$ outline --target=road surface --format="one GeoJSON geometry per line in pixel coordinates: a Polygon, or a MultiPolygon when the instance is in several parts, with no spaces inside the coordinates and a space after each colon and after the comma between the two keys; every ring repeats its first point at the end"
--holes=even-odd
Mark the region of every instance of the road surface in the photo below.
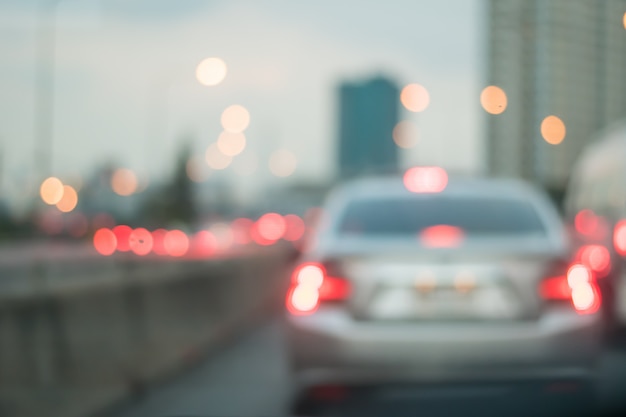
{"type": "MultiPolygon", "coordinates": [[[[286,363],[284,338],[279,319],[274,318],[199,364],[196,368],[150,391],[143,399],[123,406],[107,417],[207,416],[287,416],[291,392],[286,363]]],[[[599,394],[603,409],[626,399],[626,352],[614,351],[607,351],[603,358],[599,394]]]]}

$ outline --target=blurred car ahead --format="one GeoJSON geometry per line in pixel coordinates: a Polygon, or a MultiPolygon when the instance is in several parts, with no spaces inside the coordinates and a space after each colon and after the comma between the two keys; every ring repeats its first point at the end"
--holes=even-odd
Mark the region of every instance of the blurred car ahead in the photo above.
{"type": "Polygon", "coordinates": [[[357,180],[336,190],[329,198],[313,241],[295,268],[286,301],[291,366],[301,397],[329,386],[334,394],[363,385],[389,385],[420,382],[514,380],[537,379],[549,383],[566,380],[587,388],[593,376],[596,358],[601,346],[600,296],[590,269],[570,262],[570,249],[562,221],[549,199],[541,192],[522,182],[511,180],[475,179],[452,179],[442,187],[420,188],[395,177],[357,180]]]}
{"type": "Polygon", "coordinates": [[[608,128],[590,142],[580,156],[572,173],[565,200],[565,210],[566,218],[571,226],[572,233],[579,259],[584,262],[596,273],[604,302],[603,306],[607,323],[613,335],[621,339],[626,329],[626,123],[620,122],[608,128]]]}

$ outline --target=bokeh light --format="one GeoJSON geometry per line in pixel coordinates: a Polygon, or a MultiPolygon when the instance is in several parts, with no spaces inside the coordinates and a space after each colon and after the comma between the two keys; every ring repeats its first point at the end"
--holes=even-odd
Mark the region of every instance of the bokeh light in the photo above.
{"type": "Polygon", "coordinates": [[[226,76],[227,72],[227,67],[225,63],[222,59],[215,57],[210,57],[201,61],[196,68],[196,79],[202,84],[206,86],[214,86],[220,84],[226,76]]]}
{"type": "Polygon", "coordinates": [[[287,177],[293,174],[297,166],[297,159],[295,155],[288,150],[284,149],[280,149],[273,152],[270,156],[269,163],[269,167],[270,171],[274,176],[279,177],[287,177]]]}
{"type": "Polygon", "coordinates": [[[481,104],[484,110],[488,113],[495,115],[500,114],[506,110],[507,104],[507,97],[505,92],[499,87],[492,85],[487,87],[481,92],[480,99],[481,104]]]}
{"type": "Polygon", "coordinates": [[[57,202],[56,206],[59,211],[66,213],[73,211],[76,207],[78,203],[78,197],[77,193],[73,187],[68,185],[63,185],[63,194],[61,200],[57,202]]]}
{"type": "Polygon", "coordinates": [[[55,205],[62,199],[64,190],[62,182],[58,178],[54,177],[49,177],[43,181],[40,187],[40,196],[44,203],[51,205],[55,205]]]}
{"type": "Polygon", "coordinates": [[[183,231],[179,230],[172,230],[167,232],[164,239],[164,246],[166,251],[170,256],[179,257],[184,256],[187,252],[189,248],[189,240],[187,236],[183,231]]]}
{"type": "Polygon", "coordinates": [[[401,102],[406,109],[412,112],[421,112],[425,110],[428,106],[430,102],[430,98],[427,89],[423,86],[419,84],[413,83],[415,84],[409,84],[404,87],[401,92],[400,98],[401,102]]]}
{"type": "Polygon", "coordinates": [[[263,238],[271,241],[275,241],[283,237],[286,230],[286,221],[280,214],[276,213],[266,213],[258,219],[257,223],[258,227],[258,232],[263,238]]]}
{"type": "Polygon", "coordinates": [[[196,155],[189,158],[186,165],[186,172],[189,179],[195,182],[200,183],[206,181],[210,175],[210,171],[205,162],[201,156],[196,155]]]}
{"type": "Polygon", "coordinates": [[[244,131],[248,126],[250,122],[250,115],[247,109],[240,105],[231,105],[224,110],[221,116],[221,123],[224,130],[233,133],[240,133],[244,131]]]}
{"type": "Polygon", "coordinates": [[[436,225],[424,229],[420,233],[420,239],[424,246],[432,248],[448,248],[460,246],[464,238],[464,231],[460,228],[448,225],[436,225]]]}
{"type": "Polygon", "coordinates": [[[418,135],[418,131],[417,126],[413,122],[406,120],[398,122],[394,128],[392,134],[393,139],[396,145],[401,148],[405,149],[409,149],[414,147],[417,143],[418,135]]]}
{"type": "Polygon", "coordinates": [[[215,143],[212,143],[207,149],[205,155],[206,162],[209,167],[215,170],[222,170],[226,168],[230,165],[232,161],[232,157],[224,154],[220,151],[215,143]]]}
{"type": "Polygon", "coordinates": [[[623,22],[622,22],[625,29],[626,29],[626,11],[623,16],[623,22]]]}
{"type": "Polygon", "coordinates": [[[130,251],[129,238],[133,230],[127,225],[117,225],[112,230],[115,235],[117,243],[117,250],[121,252],[126,252],[130,251]]]}
{"type": "Polygon", "coordinates": [[[137,191],[138,186],[138,182],[137,177],[133,171],[125,168],[121,168],[114,171],[111,177],[111,187],[113,191],[117,194],[121,196],[127,196],[131,195],[137,191]]]}
{"type": "Polygon", "coordinates": [[[104,256],[108,256],[112,255],[115,251],[117,246],[117,239],[115,233],[111,230],[107,228],[101,228],[96,231],[93,238],[93,242],[95,250],[100,254],[104,256]]]}
{"type": "Polygon", "coordinates": [[[246,146],[246,138],[244,134],[240,133],[222,132],[218,138],[217,146],[221,153],[228,156],[234,156],[238,155],[243,152],[246,146]]]}
{"type": "Polygon", "coordinates": [[[566,135],[566,128],[564,122],[558,117],[553,115],[549,115],[543,120],[541,124],[541,132],[542,136],[546,142],[553,145],[557,145],[561,143],[564,139],[566,135]]]}
{"type": "Polygon", "coordinates": [[[440,167],[432,166],[434,167],[414,167],[407,170],[404,175],[403,180],[405,186],[409,191],[419,193],[435,193],[443,191],[446,187],[448,182],[448,177],[446,171],[440,167]]]}
{"type": "Polygon", "coordinates": [[[193,236],[192,243],[192,250],[194,254],[201,256],[208,256],[212,254],[217,246],[217,242],[215,236],[209,231],[203,230],[198,232],[193,236]]]}
{"type": "Polygon", "coordinates": [[[152,251],[153,245],[153,236],[147,229],[143,228],[137,228],[132,231],[128,239],[130,248],[135,254],[140,256],[144,256],[148,254],[152,251]]]}
{"type": "Polygon", "coordinates": [[[614,229],[613,238],[613,242],[616,252],[620,255],[626,257],[626,220],[621,220],[615,225],[614,229]]]}
{"type": "Polygon", "coordinates": [[[286,224],[286,229],[283,237],[285,240],[294,242],[300,240],[303,236],[305,232],[305,224],[303,220],[298,216],[294,214],[289,214],[284,217],[286,224]]]}
{"type": "Polygon", "coordinates": [[[233,231],[228,223],[219,222],[211,225],[209,230],[214,237],[217,245],[217,248],[221,250],[225,250],[229,248],[233,243],[233,231]]]}
{"type": "Polygon", "coordinates": [[[164,241],[167,234],[167,230],[163,229],[157,229],[152,232],[153,246],[153,252],[156,254],[161,256],[168,255],[168,253],[165,247],[164,241]]]}

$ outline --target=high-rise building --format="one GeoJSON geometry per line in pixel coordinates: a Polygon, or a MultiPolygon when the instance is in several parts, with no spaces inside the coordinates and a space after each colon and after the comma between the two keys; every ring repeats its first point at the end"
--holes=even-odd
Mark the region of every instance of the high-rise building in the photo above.
{"type": "Polygon", "coordinates": [[[398,123],[399,91],[398,87],[390,80],[382,77],[378,77],[359,83],[342,83],[339,88],[339,149],[338,156],[340,178],[345,178],[367,174],[396,173],[398,166],[398,151],[392,137],[394,126],[398,123]]]}
{"type": "Polygon", "coordinates": [[[563,188],[574,162],[584,146],[598,130],[626,115],[626,33],[623,22],[626,0],[489,0],[489,22],[487,84],[501,87],[508,96],[507,110],[497,116],[489,115],[487,123],[489,169],[493,175],[523,177],[544,185],[549,189],[558,190],[563,188]],[[547,143],[542,136],[541,123],[550,114],[559,117],[565,126],[565,139],[557,145],[547,143]]]}

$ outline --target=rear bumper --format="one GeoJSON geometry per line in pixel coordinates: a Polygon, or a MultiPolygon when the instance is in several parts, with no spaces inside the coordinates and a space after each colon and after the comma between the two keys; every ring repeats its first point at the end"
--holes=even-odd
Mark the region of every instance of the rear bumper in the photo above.
{"type": "Polygon", "coordinates": [[[475,380],[480,379],[500,380],[504,379],[569,378],[577,379],[592,376],[594,366],[602,345],[601,339],[602,321],[599,314],[581,316],[568,309],[557,309],[547,312],[539,321],[487,323],[435,323],[361,322],[353,320],[342,308],[323,308],[311,316],[288,316],[287,333],[291,351],[292,367],[300,383],[306,385],[331,382],[357,383],[370,382],[475,380]]]}

